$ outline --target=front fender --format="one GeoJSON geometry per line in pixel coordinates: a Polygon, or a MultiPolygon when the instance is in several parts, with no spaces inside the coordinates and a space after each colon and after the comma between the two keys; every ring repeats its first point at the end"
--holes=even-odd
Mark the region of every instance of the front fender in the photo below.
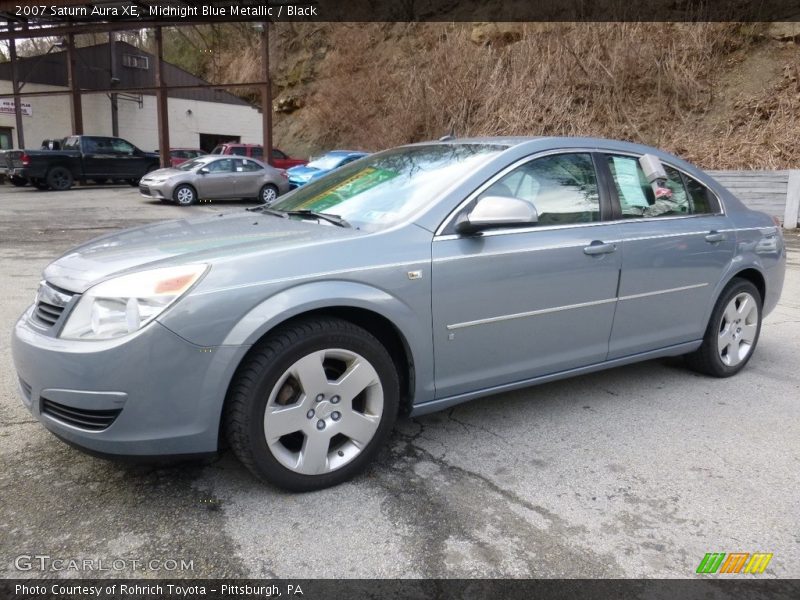
{"type": "Polygon", "coordinates": [[[393,324],[405,341],[415,368],[416,388],[413,395],[415,403],[434,399],[433,354],[430,315],[420,315],[403,301],[381,289],[361,283],[341,280],[324,281],[303,283],[284,290],[266,299],[249,311],[231,330],[223,341],[223,345],[248,346],[252,345],[278,325],[292,318],[308,312],[328,308],[357,308],[373,312],[383,317],[393,324]]]}

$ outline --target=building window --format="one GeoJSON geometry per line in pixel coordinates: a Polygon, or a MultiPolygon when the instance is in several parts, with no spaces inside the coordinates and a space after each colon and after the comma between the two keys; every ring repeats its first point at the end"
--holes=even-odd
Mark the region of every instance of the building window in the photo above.
{"type": "Polygon", "coordinates": [[[146,70],[149,69],[149,59],[147,56],[124,53],[122,56],[122,62],[123,66],[133,68],[146,70]]]}

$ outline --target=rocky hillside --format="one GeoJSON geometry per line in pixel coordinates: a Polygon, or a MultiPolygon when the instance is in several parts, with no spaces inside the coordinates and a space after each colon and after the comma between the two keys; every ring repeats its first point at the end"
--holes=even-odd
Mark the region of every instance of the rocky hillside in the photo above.
{"type": "MultiPolygon", "coordinates": [[[[708,168],[798,168],[800,156],[800,24],[660,23],[537,23],[515,24],[469,23],[375,23],[359,24],[279,23],[271,28],[276,142],[291,151],[309,155],[337,146],[373,150],[397,144],[435,138],[451,132],[458,136],[515,134],[530,135],[594,135],[638,141],[668,149],[708,168]]],[[[189,29],[170,35],[170,58],[213,80],[258,78],[258,34],[248,25],[229,25],[206,29],[189,29]]]]}

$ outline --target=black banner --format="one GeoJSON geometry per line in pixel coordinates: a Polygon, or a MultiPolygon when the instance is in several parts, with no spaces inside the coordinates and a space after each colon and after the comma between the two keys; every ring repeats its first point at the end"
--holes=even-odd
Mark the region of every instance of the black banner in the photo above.
{"type": "Polygon", "coordinates": [[[200,22],[249,21],[387,22],[434,21],[650,21],[715,21],[763,22],[800,20],[800,2],[796,0],[636,0],[505,0],[206,0],[198,2],[176,2],[169,0],[150,0],[110,2],[74,2],[51,0],[0,0],[0,17],[22,22],[86,23],[125,20],[145,23],[193,21],[200,22]]]}
{"type": "Polygon", "coordinates": [[[750,600],[797,599],[800,595],[800,580],[755,579],[748,576],[744,578],[674,580],[463,580],[289,580],[228,580],[220,579],[188,580],[118,580],[112,579],[0,580],[0,597],[4,600],[84,600],[92,597],[101,600],[148,600],[163,599],[176,600],[271,599],[275,598],[313,600],[401,599],[406,600],[451,599],[476,600],[487,598],[494,600],[567,600],[588,598],[602,600],[656,600],[725,600],[729,599],[750,600]]]}

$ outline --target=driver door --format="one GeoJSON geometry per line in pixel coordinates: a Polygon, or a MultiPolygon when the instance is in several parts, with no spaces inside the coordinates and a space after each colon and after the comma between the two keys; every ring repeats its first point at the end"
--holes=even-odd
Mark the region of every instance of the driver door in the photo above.
{"type": "Polygon", "coordinates": [[[447,228],[433,241],[432,296],[436,391],[439,398],[502,385],[603,361],[607,356],[622,256],[617,245],[618,225],[601,221],[609,212],[603,208],[592,155],[588,153],[564,153],[533,159],[489,182],[463,210],[468,211],[480,197],[506,195],[532,202],[539,214],[539,223],[522,228],[489,229],[478,235],[460,235],[447,228]]]}
{"type": "Polygon", "coordinates": [[[208,172],[198,175],[194,183],[198,193],[198,196],[202,199],[216,199],[230,197],[235,187],[234,159],[228,158],[222,158],[207,164],[205,168],[208,172]]]}

